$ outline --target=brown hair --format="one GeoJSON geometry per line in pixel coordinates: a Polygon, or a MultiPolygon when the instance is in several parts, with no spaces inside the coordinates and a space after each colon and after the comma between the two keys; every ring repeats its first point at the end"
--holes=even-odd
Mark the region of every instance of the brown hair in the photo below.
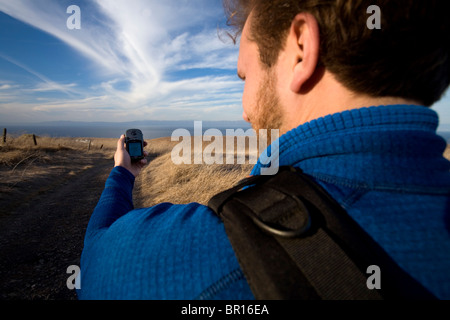
{"type": "Polygon", "coordinates": [[[450,15],[450,2],[439,0],[369,0],[223,0],[229,24],[234,28],[235,36],[239,35],[251,11],[252,12],[251,31],[251,39],[258,44],[261,62],[269,68],[275,64],[284,43],[294,17],[301,12],[308,12],[314,15],[318,22],[320,30],[320,64],[332,73],[337,80],[352,91],[378,97],[399,97],[420,102],[424,105],[430,106],[440,99],[450,84],[450,28],[448,15],[450,15]],[[381,8],[381,29],[368,29],[367,20],[372,15],[367,13],[367,9],[374,3],[381,8]]]}

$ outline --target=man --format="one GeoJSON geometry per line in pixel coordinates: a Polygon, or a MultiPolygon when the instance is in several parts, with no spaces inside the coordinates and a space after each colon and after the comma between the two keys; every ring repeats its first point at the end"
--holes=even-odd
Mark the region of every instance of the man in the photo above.
{"type": "MultiPolygon", "coordinates": [[[[381,29],[369,28],[367,8],[372,4],[368,1],[314,0],[237,1],[226,2],[232,25],[241,33],[238,75],[245,83],[243,98],[244,118],[252,123],[254,129],[279,129],[282,135],[279,140],[280,165],[292,165],[300,168],[318,182],[389,255],[400,267],[440,299],[450,299],[450,164],[442,157],[446,144],[436,133],[439,118],[428,106],[439,100],[448,87],[450,75],[448,5],[446,1],[379,1],[381,29]]],[[[122,137],[119,141],[115,159],[116,165],[106,183],[106,188],[88,226],[81,264],[82,288],[78,293],[81,299],[251,299],[253,295],[242,272],[220,221],[211,210],[198,204],[181,205],[163,204],[150,208],[133,210],[132,195],[133,182],[145,163],[131,164],[122,137]]],[[[258,175],[262,166],[259,162],[251,174],[258,175]]]]}

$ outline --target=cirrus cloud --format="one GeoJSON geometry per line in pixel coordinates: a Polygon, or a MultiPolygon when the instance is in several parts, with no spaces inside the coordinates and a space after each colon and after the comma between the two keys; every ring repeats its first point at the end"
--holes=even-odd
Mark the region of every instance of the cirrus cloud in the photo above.
{"type": "Polygon", "coordinates": [[[45,33],[64,43],[83,58],[89,65],[90,75],[99,81],[89,84],[81,78],[73,78],[73,74],[56,81],[52,72],[36,72],[36,66],[17,61],[0,48],[0,58],[18,67],[29,76],[34,76],[35,82],[30,88],[19,81],[12,82],[8,79],[0,79],[9,82],[2,87],[3,96],[17,96],[17,101],[9,101],[8,105],[0,99],[0,115],[13,119],[11,104],[16,104],[18,110],[29,113],[31,118],[42,120],[95,120],[107,110],[107,120],[132,120],[146,118],[146,114],[173,120],[191,118],[209,120],[237,120],[240,116],[240,97],[242,90],[242,83],[234,76],[238,51],[231,41],[227,43],[220,40],[217,34],[218,25],[224,22],[221,1],[201,0],[131,0],[58,1],[54,0],[0,0],[0,11],[11,17],[45,33]],[[74,3],[81,8],[82,30],[69,30],[66,26],[66,8],[74,3]],[[57,116],[63,119],[53,119],[49,110],[58,110],[57,116]],[[33,95],[58,91],[61,95],[33,95]],[[89,114],[91,118],[80,116],[79,112],[89,114]],[[147,112],[139,116],[138,111],[147,112]]]}

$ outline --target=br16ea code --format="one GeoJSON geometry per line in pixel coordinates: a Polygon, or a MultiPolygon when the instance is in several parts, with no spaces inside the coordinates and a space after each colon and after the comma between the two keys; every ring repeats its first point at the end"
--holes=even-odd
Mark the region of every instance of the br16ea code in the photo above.
{"type": "Polygon", "coordinates": [[[267,314],[268,316],[269,312],[268,309],[266,305],[226,305],[226,309],[225,310],[226,314],[239,315],[260,315],[267,314]]]}

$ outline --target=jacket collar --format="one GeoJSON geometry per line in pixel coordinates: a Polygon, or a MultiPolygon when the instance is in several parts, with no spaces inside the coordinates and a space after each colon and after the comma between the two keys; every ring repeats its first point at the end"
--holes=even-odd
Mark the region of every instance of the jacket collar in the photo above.
{"type": "MultiPolygon", "coordinates": [[[[450,193],[450,163],[442,156],[447,144],[445,140],[436,134],[439,120],[436,112],[426,107],[410,105],[393,105],[356,109],[318,119],[300,126],[284,135],[267,149],[268,154],[278,146],[279,150],[278,166],[295,166],[317,179],[339,185],[356,188],[365,188],[383,190],[399,190],[415,192],[450,193]]],[[[266,161],[263,154],[252,171],[252,175],[259,175],[266,161]]]]}

